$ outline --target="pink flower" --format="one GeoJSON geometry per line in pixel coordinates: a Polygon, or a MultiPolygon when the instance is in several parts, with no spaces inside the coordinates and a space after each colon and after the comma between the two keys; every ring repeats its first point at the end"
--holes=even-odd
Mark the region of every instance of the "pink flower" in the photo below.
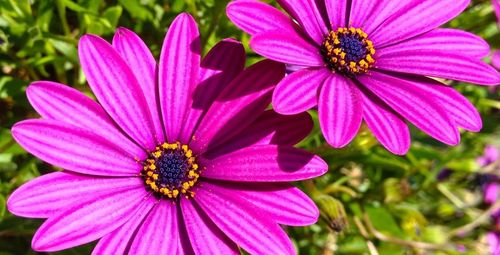
{"type": "Polygon", "coordinates": [[[308,67],[288,76],[278,84],[273,95],[273,105],[277,112],[284,114],[296,114],[318,106],[320,126],[327,141],[332,147],[344,147],[355,137],[363,119],[383,146],[395,154],[405,154],[410,146],[410,135],[406,120],[436,139],[450,145],[458,145],[460,138],[458,127],[473,131],[480,131],[482,124],[479,114],[468,100],[452,88],[428,77],[436,77],[486,85],[500,84],[500,75],[495,69],[480,60],[489,54],[489,46],[484,40],[472,34],[458,30],[437,28],[462,12],[471,0],[406,0],[402,1],[392,0],[277,0],[290,17],[266,3],[252,0],[241,0],[230,3],[227,8],[228,17],[239,27],[251,35],[250,47],[256,52],[268,58],[288,64],[308,67]]]}
{"type": "Polygon", "coordinates": [[[36,178],[16,190],[8,199],[8,208],[14,214],[25,217],[48,218],[35,234],[31,247],[38,251],[58,251],[100,239],[93,254],[147,254],[239,254],[239,247],[253,254],[294,254],[293,245],[279,224],[299,226],[315,223],[319,213],[313,202],[302,192],[286,183],[318,176],[328,171],[326,163],[317,156],[293,147],[311,131],[312,121],[308,114],[284,116],[265,110],[271,100],[272,90],[285,73],[284,65],[266,60],[244,69],[245,53],[240,43],[230,39],[220,42],[200,61],[199,29],[190,14],[181,14],[172,23],[166,35],[158,66],[144,42],[134,32],[121,28],[116,32],[112,46],[98,36],[88,35],[81,38],[78,49],[83,70],[99,104],[75,89],[52,82],[34,82],[27,90],[29,101],[43,118],[23,121],[12,127],[13,136],[26,150],[43,160],[66,170],[36,178]]]}

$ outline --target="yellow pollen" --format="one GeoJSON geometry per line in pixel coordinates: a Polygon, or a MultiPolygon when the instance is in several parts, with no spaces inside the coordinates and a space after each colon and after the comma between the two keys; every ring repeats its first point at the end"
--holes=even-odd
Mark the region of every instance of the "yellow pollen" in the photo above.
{"type": "Polygon", "coordinates": [[[349,27],[341,27],[334,31],[330,31],[323,42],[321,52],[324,58],[326,64],[329,69],[334,72],[338,72],[351,77],[357,75],[367,73],[372,68],[376,61],[375,61],[374,56],[376,52],[372,41],[368,39],[368,35],[361,28],[349,27]]]}

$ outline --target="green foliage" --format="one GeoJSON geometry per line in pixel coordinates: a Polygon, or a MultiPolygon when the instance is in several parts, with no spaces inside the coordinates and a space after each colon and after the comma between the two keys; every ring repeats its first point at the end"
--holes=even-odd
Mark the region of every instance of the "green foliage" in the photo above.
{"type": "MultiPolygon", "coordinates": [[[[317,180],[297,184],[317,202],[322,214],[318,223],[312,226],[287,228],[301,254],[458,254],[457,247],[464,246],[469,254],[485,254],[487,250],[484,235],[495,227],[487,217],[480,217],[489,211],[482,201],[482,195],[477,180],[480,174],[493,171],[491,166],[480,167],[474,159],[481,155],[486,144],[500,146],[499,111],[498,93],[487,88],[460,83],[452,83],[458,90],[469,98],[480,111],[484,122],[482,133],[462,133],[462,145],[455,147],[445,146],[431,139],[416,129],[412,129],[413,146],[405,157],[392,155],[380,146],[364,125],[355,141],[345,149],[335,150],[326,145],[317,124],[312,134],[299,145],[323,157],[330,165],[330,172],[317,180]],[[437,176],[443,168],[452,170],[452,175],[444,181],[437,181],[437,176]]],[[[232,37],[242,41],[247,49],[249,64],[262,59],[248,49],[249,37],[231,24],[225,15],[226,0],[113,0],[0,0],[0,254],[35,254],[30,248],[31,237],[42,221],[15,217],[6,210],[6,199],[15,188],[35,177],[58,169],[44,163],[24,151],[11,137],[10,129],[15,122],[37,116],[26,100],[25,89],[30,82],[37,80],[50,80],[67,84],[85,92],[90,92],[78,62],[77,43],[82,34],[93,33],[110,40],[117,26],[129,27],[140,35],[158,57],[166,29],[177,14],[185,11],[194,15],[200,27],[204,52],[223,38],[232,37]]],[[[476,0],[464,14],[445,25],[473,32],[488,40],[493,48],[500,48],[500,36],[489,0],[476,0]]],[[[64,254],[89,254],[94,245],[91,244],[59,253],[64,254]]],[[[311,113],[317,123],[316,112],[311,113]]]]}

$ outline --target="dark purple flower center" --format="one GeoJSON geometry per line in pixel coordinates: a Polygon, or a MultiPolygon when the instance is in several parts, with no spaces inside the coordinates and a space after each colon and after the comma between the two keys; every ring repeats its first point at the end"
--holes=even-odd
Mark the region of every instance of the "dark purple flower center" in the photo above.
{"type": "Polygon", "coordinates": [[[375,51],[373,44],[368,38],[367,34],[358,28],[340,28],[336,31],[330,31],[322,45],[321,53],[328,68],[333,71],[342,73],[347,76],[352,76],[365,73],[372,67],[375,62],[373,58],[375,51]]]}
{"type": "Polygon", "coordinates": [[[196,164],[196,159],[187,145],[181,145],[177,143],[173,144],[164,143],[160,146],[156,147],[156,150],[150,154],[149,158],[143,162],[143,169],[141,173],[147,189],[153,191],[157,197],[161,197],[171,199],[177,199],[179,195],[184,195],[187,197],[193,197],[194,195],[192,188],[197,183],[199,176],[198,164],[196,164]]]}

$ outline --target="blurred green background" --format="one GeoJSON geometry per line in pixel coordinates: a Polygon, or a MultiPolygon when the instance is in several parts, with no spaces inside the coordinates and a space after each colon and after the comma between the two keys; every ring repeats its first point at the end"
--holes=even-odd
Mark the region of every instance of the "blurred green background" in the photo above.
{"type": "MultiPolygon", "coordinates": [[[[320,221],[313,226],[286,228],[301,254],[489,254],[489,248],[485,237],[488,232],[500,231],[489,215],[498,205],[483,202],[483,185],[499,175],[499,161],[482,166],[475,159],[482,155],[486,145],[500,146],[500,106],[498,90],[461,83],[452,83],[456,88],[470,99],[481,112],[484,127],[481,133],[463,133],[461,146],[447,147],[433,140],[416,129],[412,129],[413,144],[409,153],[403,157],[393,155],[382,148],[364,126],[355,141],[343,150],[332,150],[324,141],[317,125],[312,134],[300,146],[321,156],[330,163],[330,172],[322,178],[297,184],[315,199],[322,213],[320,221]]],[[[99,34],[110,41],[117,25],[132,29],[143,38],[157,58],[167,27],[179,12],[188,12],[194,15],[200,27],[204,52],[223,38],[231,37],[243,41],[248,53],[248,64],[262,59],[248,49],[248,36],[231,24],[225,16],[225,6],[229,0],[177,0],[173,1],[131,0],[106,1],[98,0],[0,0],[0,254],[34,254],[30,247],[31,237],[42,221],[15,217],[6,210],[5,201],[14,189],[34,177],[57,170],[28,154],[11,137],[10,128],[17,121],[38,116],[28,104],[25,94],[25,87],[34,80],[51,80],[67,84],[86,92],[90,92],[79,65],[76,46],[79,37],[87,33],[99,34]]],[[[486,39],[494,49],[500,48],[500,37],[490,0],[476,0],[463,14],[446,25],[475,33],[486,39]]],[[[89,254],[94,244],[90,244],[56,254],[89,254]]],[[[311,113],[317,121],[316,112],[311,113]]]]}

